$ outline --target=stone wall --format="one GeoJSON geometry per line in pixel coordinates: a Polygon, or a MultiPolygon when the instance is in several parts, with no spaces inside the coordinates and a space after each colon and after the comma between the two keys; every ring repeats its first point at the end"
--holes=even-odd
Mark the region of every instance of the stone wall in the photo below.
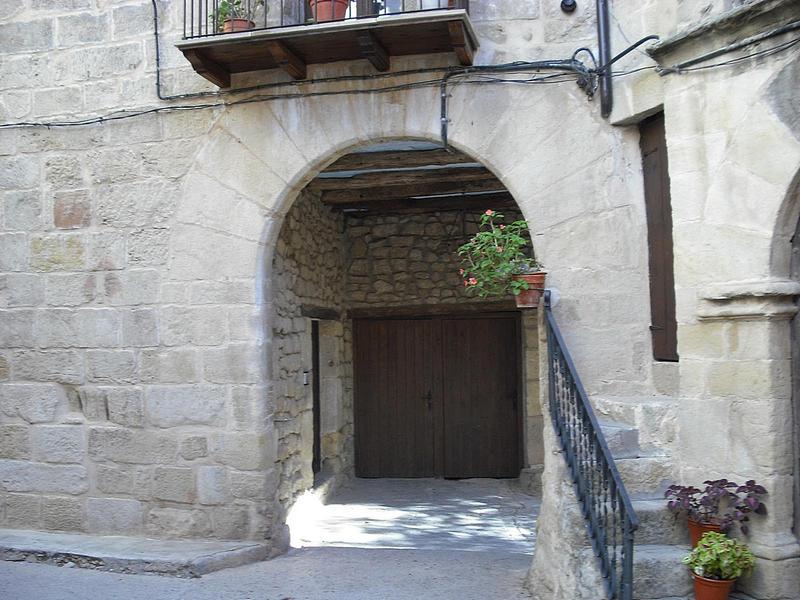
{"type": "MultiPolygon", "coordinates": [[[[439,87],[421,87],[377,95],[367,91],[376,82],[353,80],[306,85],[344,93],[147,115],[83,127],[0,129],[0,517],[2,526],[172,537],[270,538],[278,486],[276,413],[287,397],[276,383],[270,265],[281,226],[296,194],[323,167],[357,146],[386,139],[440,139],[439,87]]],[[[798,549],[791,527],[791,484],[796,474],[788,447],[788,326],[793,294],[785,256],[800,209],[787,200],[800,158],[791,54],[776,54],[730,68],[661,76],[645,71],[616,79],[614,124],[626,125],[663,106],[666,116],[675,229],[680,364],[666,367],[651,361],[645,227],[638,135],[634,127],[611,127],[573,81],[545,86],[460,85],[449,88],[449,142],[498,173],[531,225],[534,242],[561,300],[555,309],[573,357],[589,393],[646,402],[663,394],[675,395],[682,411],[675,439],[680,452],[675,475],[695,484],[702,474],[757,476],[770,488],[770,516],[753,534],[761,562],[752,589],[767,599],[795,597],[798,549]],[[696,427],[709,414],[719,428],[696,427]]],[[[4,56],[0,69],[0,122],[33,121],[202,102],[157,100],[151,3],[144,0],[8,0],[0,17],[4,56]]],[[[596,46],[592,2],[579,2],[576,14],[563,15],[555,2],[474,2],[472,17],[481,42],[477,64],[541,58],[567,58],[580,46],[596,46]]],[[[614,47],[654,31],[666,37],[683,24],[740,4],[721,0],[699,3],[616,1],[614,47]]],[[[181,35],[180,2],[160,2],[164,84],[167,94],[211,90],[171,45],[181,35]]],[[[730,43],[752,30],[722,30],[661,53],[663,65],[730,43]]],[[[310,67],[310,77],[373,74],[366,60],[310,67]]],[[[393,70],[455,64],[453,56],[393,58],[393,70]]],[[[278,71],[233,77],[236,85],[286,81],[278,71]]],[[[622,69],[651,60],[635,51],[614,67],[622,69]]],[[[410,84],[431,76],[408,74],[385,82],[410,84]]],[[[346,349],[347,329],[327,335],[346,349]]],[[[779,0],[762,0],[752,6],[780,5],[779,0]]]]}
{"type": "MultiPolygon", "coordinates": [[[[427,305],[483,300],[466,292],[459,274],[460,258],[457,254],[458,247],[467,242],[478,230],[480,212],[458,212],[434,212],[418,214],[380,215],[348,219],[346,238],[348,259],[347,278],[347,293],[353,307],[427,305]]],[[[507,221],[522,218],[519,212],[505,211],[507,221]]]]}
{"type": "MultiPolygon", "coordinates": [[[[275,419],[278,447],[276,468],[280,476],[278,499],[282,507],[288,508],[301,493],[313,487],[312,459],[313,421],[311,322],[303,313],[302,307],[333,309],[343,316],[345,309],[345,268],[343,239],[344,217],[324,206],[315,195],[305,192],[299,196],[286,216],[277,242],[271,270],[273,297],[273,379],[275,387],[275,419]]],[[[352,378],[350,360],[350,324],[340,321],[320,321],[320,362],[322,446],[322,472],[330,475],[347,474],[352,466],[352,378]]]]}
{"type": "MultiPolygon", "coordinates": [[[[345,248],[347,256],[347,297],[351,308],[386,307],[425,307],[470,302],[495,301],[499,298],[484,299],[466,292],[458,271],[461,265],[457,250],[478,231],[482,211],[450,211],[348,218],[345,230],[345,248]]],[[[542,463],[542,421],[539,401],[538,332],[536,316],[527,310],[522,316],[523,339],[522,343],[524,412],[523,419],[524,468],[521,477],[523,486],[538,494],[542,463]]],[[[506,222],[523,218],[519,210],[503,210],[506,222]]]]}

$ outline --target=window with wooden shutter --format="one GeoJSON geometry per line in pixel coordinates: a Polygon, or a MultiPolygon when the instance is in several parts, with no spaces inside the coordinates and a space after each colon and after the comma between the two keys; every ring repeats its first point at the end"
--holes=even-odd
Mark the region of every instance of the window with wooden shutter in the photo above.
{"type": "Polygon", "coordinates": [[[673,259],[672,217],[664,118],[663,113],[659,113],[640,123],[640,143],[642,158],[648,237],[651,314],[651,330],[654,359],[662,361],[678,361],[673,259]]]}

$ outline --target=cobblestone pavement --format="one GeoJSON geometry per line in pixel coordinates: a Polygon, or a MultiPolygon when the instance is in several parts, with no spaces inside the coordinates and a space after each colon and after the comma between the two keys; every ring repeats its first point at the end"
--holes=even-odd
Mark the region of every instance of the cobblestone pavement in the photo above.
{"type": "Polygon", "coordinates": [[[531,560],[537,502],[502,481],[486,480],[452,481],[430,480],[357,480],[337,493],[326,506],[318,506],[309,497],[301,502],[291,516],[294,548],[288,553],[270,561],[224,570],[191,580],[157,576],[133,575],[24,563],[0,563],[0,597],[4,600],[114,600],[118,599],[245,600],[377,600],[448,599],[471,600],[520,600],[528,598],[521,585],[531,560]]]}

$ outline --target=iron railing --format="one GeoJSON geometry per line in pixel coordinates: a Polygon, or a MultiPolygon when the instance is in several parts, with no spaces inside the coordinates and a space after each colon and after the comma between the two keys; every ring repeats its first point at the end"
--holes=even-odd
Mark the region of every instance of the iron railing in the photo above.
{"type": "Polygon", "coordinates": [[[302,25],[312,25],[326,22],[441,9],[468,9],[468,0],[184,0],[184,22],[183,35],[184,39],[302,25]]]}
{"type": "Polygon", "coordinates": [[[609,600],[631,600],[633,596],[633,557],[634,533],[638,526],[638,519],[575,367],[553,315],[549,292],[545,290],[545,314],[548,351],[549,404],[553,424],[574,482],[578,498],[587,526],[594,551],[597,556],[609,600]]]}

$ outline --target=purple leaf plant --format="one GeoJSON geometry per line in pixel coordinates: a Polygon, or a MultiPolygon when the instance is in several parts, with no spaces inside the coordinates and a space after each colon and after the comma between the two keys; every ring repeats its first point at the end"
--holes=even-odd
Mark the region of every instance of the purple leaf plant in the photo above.
{"type": "Polygon", "coordinates": [[[743,485],[724,479],[703,481],[706,487],[702,489],[692,486],[671,485],[665,492],[668,509],[677,515],[683,513],[690,519],[699,523],[719,525],[722,531],[727,532],[734,524],[738,525],[743,534],[749,533],[749,513],[764,515],[768,512],[760,497],[767,494],[767,490],[753,480],[749,480],[743,485]]]}

